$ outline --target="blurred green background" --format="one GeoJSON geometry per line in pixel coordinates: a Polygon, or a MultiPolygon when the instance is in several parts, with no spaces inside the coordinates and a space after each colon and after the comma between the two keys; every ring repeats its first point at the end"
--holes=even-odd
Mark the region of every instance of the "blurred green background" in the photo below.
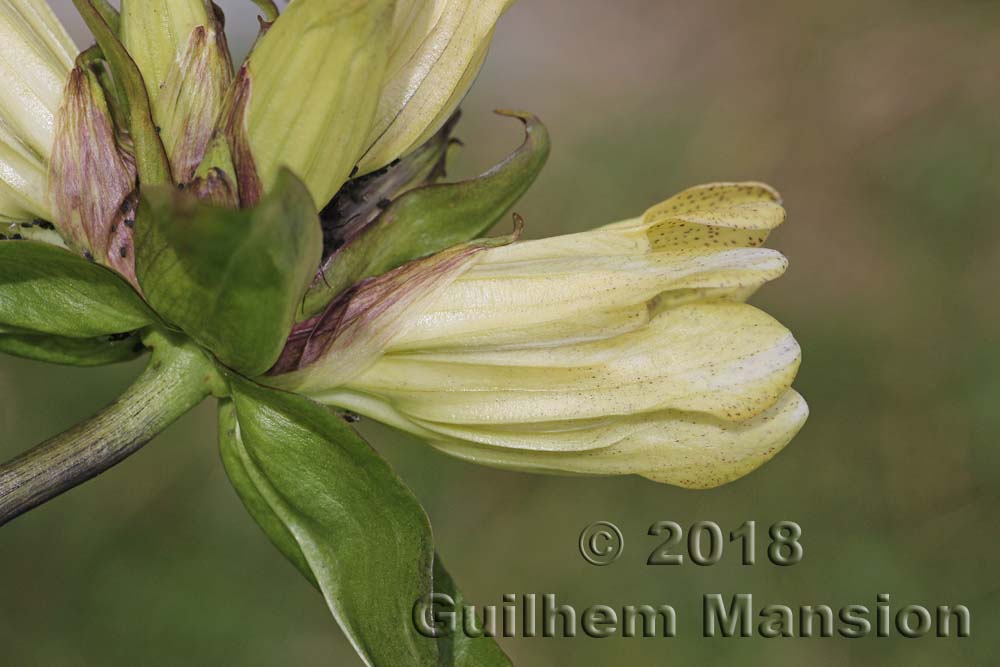
{"type": "MultiPolygon", "coordinates": [[[[754,299],[793,330],[805,353],[797,385],[813,412],[799,437],[768,466],[725,488],[695,493],[631,478],[597,479],[543,477],[490,470],[452,460],[407,437],[366,423],[363,430],[426,504],[441,554],[473,602],[499,604],[502,593],[553,593],[577,607],[669,602],[679,611],[678,639],[511,639],[500,643],[520,665],[960,665],[993,664],[997,653],[1000,449],[1000,314],[994,291],[1000,283],[1000,82],[1000,3],[605,0],[523,0],[501,22],[488,63],[467,103],[459,134],[467,146],[452,174],[472,174],[496,161],[521,140],[517,124],[489,113],[495,107],[525,108],[540,115],[554,135],[553,158],[534,190],[518,207],[532,237],[575,231],[633,215],[685,186],[713,180],[763,179],[783,191],[790,220],[771,240],[792,262],[788,274],[754,299]],[[891,593],[894,606],[964,603],[973,611],[971,639],[700,639],[701,595],[752,592],[756,603],[874,605],[877,592],[891,593]],[[715,567],[646,567],[643,562],[656,543],[645,529],[664,518],[683,524],[712,519],[729,531],[750,518],[763,527],[783,518],[801,523],[806,557],[795,567],[739,566],[735,548],[715,567]],[[617,522],[626,536],[626,554],[609,568],[589,566],[575,545],[583,525],[602,519],[617,522]]],[[[216,452],[213,410],[207,403],[123,465],[0,529],[0,662],[10,666],[235,665],[245,666],[359,664],[316,593],[260,534],[229,487],[216,452]]],[[[96,370],[63,369],[2,357],[0,364],[0,457],[12,456],[94,412],[115,397],[139,371],[140,364],[96,370]]],[[[255,26],[255,8],[245,0],[222,2],[229,15],[234,50],[245,53],[255,26]]],[[[70,2],[56,2],[62,16],[74,17],[70,2]]]]}

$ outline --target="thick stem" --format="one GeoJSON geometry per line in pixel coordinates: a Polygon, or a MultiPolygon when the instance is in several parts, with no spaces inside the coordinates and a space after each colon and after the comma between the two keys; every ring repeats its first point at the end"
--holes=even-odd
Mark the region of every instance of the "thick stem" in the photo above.
{"type": "Polygon", "coordinates": [[[139,449],[174,421],[199,403],[211,392],[216,373],[207,358],[196,349],[172,346],[163,340],[156,344],[149,365],[131,387],[114,403],[91,418],[52,438],[0,466],[0,525],[103,472],[139,449]]]}

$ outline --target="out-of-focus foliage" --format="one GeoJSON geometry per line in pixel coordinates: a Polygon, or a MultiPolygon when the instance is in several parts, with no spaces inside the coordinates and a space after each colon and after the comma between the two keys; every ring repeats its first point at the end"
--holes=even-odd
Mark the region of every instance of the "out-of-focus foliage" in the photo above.
{"type": "MultiPolygon", "coordinates": [[[[988,664],[997,647],[994,571],[1000,540],[993,527],[1000,504],[1000,314],[994,293],[1000,256],[1000,126],[997,122],[1000,7],[993,3],[821,2],[532,0],[515,6],[499,24],[493,49],[456,132],[467,143],[451,175],[474,175],[519,140],[520,128],[489,113],[494,107],[525,106],[540,115],[552,133],[553,157],[532,192],[518,207],[531,238],[576,231],[631,214],[690,184],[753,178],[774,184],[784,194],[789,220],[770,241],[792,260],[788,274],[753,298],[795,332],[805,358],[796,385],[809,400],[813,416],[796,440],[767,466],[730,486],[696,493],[631,478],[595,479],[533,476],[462,464],[387,429],[363,429],[423,501],[433,522],[436,545],[469,601],[499,604],[503,593],[551,592],[576,607],[668,602],[678,608],[678,639],[513,639],[499,642],[518,665],[574,664],[825,665],[988,664]],[[875,593],[890,592],[894,605],[966,603],[974,611],[972,639],[701,640],[701,594],[752,592],[758,604],[875,604],[875,593]],[[645,530],[660,519],[714,520],[730,531],[749,518],[764,526],[782,518],[802,524],[806,556],[793,568],[741,567],[730,550],[717,567],[649,567],[641,563],[657,543],[645,530]],[[595,568],[581,560],[575,543],[584,525],[602,519],[620,523],[627,542],[625,556],[609,567],[595,568]]],[[[348,644],[331,625],[322,599],[260,534],[226,481],[214,442],[214,409],[206,404],[136,456],[92,482],[0,529],[0,637],[7,664],[235,664],[255,666],[358,664],[348,644]]],[[[0,357],[0,454],[4,459],[85,417],[115,397],[139,368],[65,369],[0,357]]],[[[257,28],[245,0],[225,1],[234,49],[245,48],[257,28]]]]}

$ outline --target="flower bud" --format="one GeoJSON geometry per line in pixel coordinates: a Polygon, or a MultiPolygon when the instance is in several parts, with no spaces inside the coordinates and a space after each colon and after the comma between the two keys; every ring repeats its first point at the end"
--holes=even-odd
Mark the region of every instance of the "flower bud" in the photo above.
{"type": "Polygon", "coordinates": [[[134,192],[136,185],[136,169],[131,156],[118,147],[116,130],[98,77],[89,65],[80,65],[73,69],[66,87],[65,98],[56,118],[56,134],[50,170],[50,194],[55,222],[62,236],[72,248],[94,260],[114,267],[133,279],[130,224],[134,216],[134,192]]]}
{"type": "Polygon", "coordinates": [[[241,192],[246,189],[247,160],[252,160],[264,191],[272,188],[280,168],[285,165],[305,182],[318,207],[323,208],[346,181],[365,148],[376,106],[387,59],[394,0],[295,0],[258,41],[245,66],[247,90],[235,97],[247,104],[242,130],[247,134],[250,156],[240,150],[238,137],[234,142],[234,159],[241,174],[241,192]]]}
{"type": "Polygon", "coordinates": [[[143,76],[151,106],[153,117],[168,157],[175,182],[185,184],[192,180],[196,169],[204,156],[216,125],[226,93],[233,79],[233,70],[221,15],[210,0],[122,0],[122,40],[143,76]]]}
{"type": "Polygon", "coordinates": [[[359,172],[363,174],[377,169],[423,144],[446,122],[470,88],[485,59],[496,22],[514,0],[398,0],[393,20],[390,58],[377,109],[375,122],[369,133],[366,152],[359,163],[359,172]]]}
{"type": "Polygon", "coordinates": [[[0,58],[0,88],[4,93],[0,98],[0,220],[19,220],[50,217],[46,194],[46,175],[54,134],[54,121],[77,49],[46,3],[41,0],[4,0],[0,5],[0,42],[3,46],[0,58]]]}
{"type": "Polygon", "coordinates": [[[750,183],[705,185],[684,191],[638,218],[577,234],[486,249],[443,271],[431,288],[388,277],[434,264],[435,258],[418,261],[357,287],[324,315],[295,333],[308,344],[282,358],[288,363],[274,370],[273,383],[413,432],[445,451],[475,461],[514,468],[593,474],[636,474],[683,486],[712,487],[745,474],[769,458],[792,438],[808,415],[804,401],[790,389],[800,361],[800,349],[791,334],[770,316],[742,302],[760,286],[782,274],[787,262],[779,252],[758,247],[785,217],[775,192],[763,185],[750,183]]]}

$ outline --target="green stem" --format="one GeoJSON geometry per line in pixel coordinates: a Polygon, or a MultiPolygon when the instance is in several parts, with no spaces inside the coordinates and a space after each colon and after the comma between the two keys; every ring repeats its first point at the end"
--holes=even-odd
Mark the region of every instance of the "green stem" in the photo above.
{"type": "Polygon", "coordinates": [[[101,473],[135,452],[210,394],[217,381],[217,376],[211,362],[195,348],[170,344],[165,338],[155,334],[149,341],[154,349],[149,365],[129,389],[115,402],[89,419],[42,443],[0,467],[0,525],[101,473]]]}

